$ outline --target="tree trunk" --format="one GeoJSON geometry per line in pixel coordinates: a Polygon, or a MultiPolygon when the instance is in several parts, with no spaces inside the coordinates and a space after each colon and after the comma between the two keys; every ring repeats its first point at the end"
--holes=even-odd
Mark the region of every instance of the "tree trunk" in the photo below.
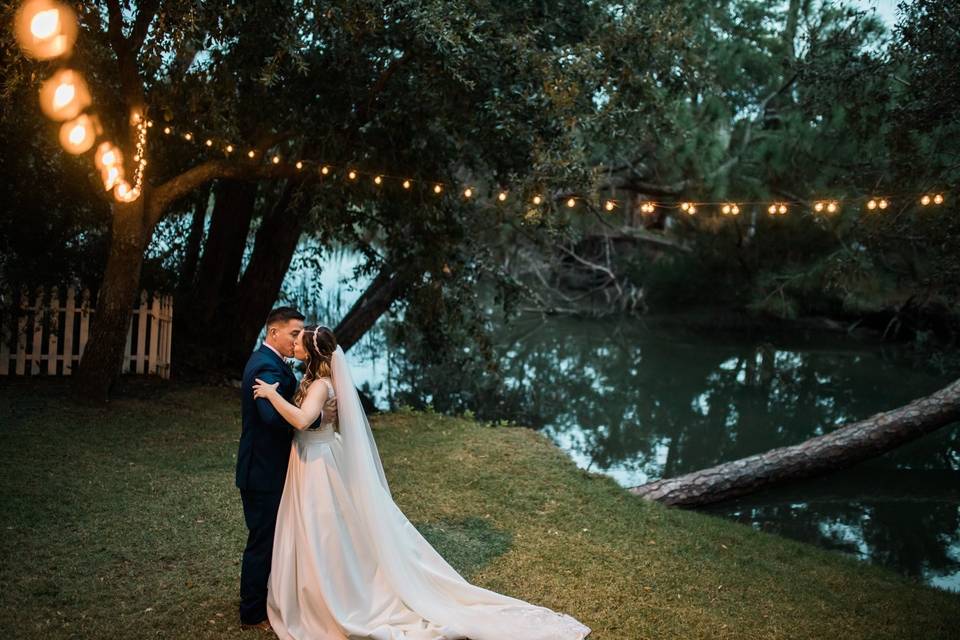
{"type": "Polygon", "coordinates": [[[934,394],[914,401],[907,405],[837,429],[831,433],[813,438],[797,445],[781,448],[673,478],[659,480],[629,490],[644,498],[672,505],[695,506],[717,502],[743,495],[774,484],[811,477],[852,466],[862,461],[882,454],[960,419],[960,379],[934,394]]]}
{"type": "Polygon", "coordinates": [[[195,205],[188,240],[186,245],[184,261],[180,276],[180,290],[185,291],[190,291],[195,281],[197,267],[199,259],[206,219],[206,214],[208,206],[208,189],[203,189],[201,196],[195,205]]]}
{"type": "Polygon", "coordinates": [[[269,312],[276,301],[302,232],[304,212],[297,210],[292,211],[290,206],[297,187],[295,183],[288,181],[271,212],[263,222],[257,234],[252,256],[238,285],[236,299],[243,303],[238,305],[236,321],[236,338],[230,342],[237,349],[241,364],[248,356],[269,312]]]}
{"type": "Polygon", "coordinates": [[[209,234],[202,256],[194,297],[189,310],[200,327],[208,327],[213,325],[217,317],[222,314],[221,303],[224,298],[230,298],[235,292],[250,225],[253,216],[257,190],[257,183],[234,180],[224,180],[216,187],[216,199],[211,219],[209,234]]]}
{"type": "Polygon", "coordinates": [[[389,308],[392,303],[401,296],[411,280],[410,275],[403,272],[395,272],[390,265],[384,265],[378,275],[351,308],[334,330],[339,345],[345,352],[362,337],[389,308]]]}
{"type": "Polygon", "coordinates": [[[111,389],[120,373],[128,328],[132,314],[132,307],[137,297],[146,239],[150,237],[152,229],[148,229],[144,214],[145,196],[131,204],[113,204],[110,251],[91,324],[90,335],[77,370],[75,389],[80,397],[98,402],[107,402],[111,389]]]}

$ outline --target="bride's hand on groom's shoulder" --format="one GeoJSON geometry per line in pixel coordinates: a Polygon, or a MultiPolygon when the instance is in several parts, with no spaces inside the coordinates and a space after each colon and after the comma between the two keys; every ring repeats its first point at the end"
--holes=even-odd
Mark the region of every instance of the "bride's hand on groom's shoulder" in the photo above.
{"type": "Polygon", "coordinates": [[[280,382],[269,384],[258,378],[256,378],[253,387],[254,398],[268,398],[273,394],[278,393],[277,389],[280,382]]]}

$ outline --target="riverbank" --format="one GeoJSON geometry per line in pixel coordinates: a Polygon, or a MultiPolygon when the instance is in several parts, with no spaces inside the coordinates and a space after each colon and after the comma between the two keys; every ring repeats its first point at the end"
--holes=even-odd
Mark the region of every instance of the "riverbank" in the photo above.
{"type": "MultiPolygon", "coordinates": [[[[652,638],[948,638],[960,622],[960,596],[913,583],[892,572],[718,518],[642,502],[605,477],[584,473],[543,436],[528,429],[484,426],[472,420],[408,411],[374,416],[372,423],[394,496],[400,507],[451,563],[474,583],[573,614],[594,629],[593,640],[652,638]]],[[[237,390],[217,387],[162,387],[146,382],[135,382],[106,410],[68,402],[62,381],[5,381],[0,389],[0,493],[5,520],[0,544],[1,628],[19,638],[242,638],[235,619],[239,562],[245,534],[233,470],[239,427],[237,390]]]]}

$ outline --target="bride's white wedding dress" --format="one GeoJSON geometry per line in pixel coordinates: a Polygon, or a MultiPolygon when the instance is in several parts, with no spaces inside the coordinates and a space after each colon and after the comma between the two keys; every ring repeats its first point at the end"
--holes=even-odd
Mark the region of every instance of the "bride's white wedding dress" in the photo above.
{"type": "Polygon", "coordinates": [[[379,640],[582,640],[591,630],[570,616],[469,584],[432,548],[392,500],[375,444],[341,348],[332,357],[333,380],[321,379],[313,384],[329,384],[335,398],[335,411],[324,410],[319,419],[320,428],[296,432],[276,527],[267,604],[270,623],[281,640],[338,640],[368,638],[379,640]],[[334,421],[339,420],[340,433],[335,432],[334,421]]]}

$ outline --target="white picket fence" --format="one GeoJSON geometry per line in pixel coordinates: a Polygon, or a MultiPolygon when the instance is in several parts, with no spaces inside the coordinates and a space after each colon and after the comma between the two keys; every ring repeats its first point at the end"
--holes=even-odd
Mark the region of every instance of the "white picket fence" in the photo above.
{"type": "MultiPolygon", "coordinates": [[[[32,301],[26,288],[21,290],[19,304],[13,312],[14,317],[3,318],[0,339],[0,375],[70,375],[82,356],[88,340],[91,320],[94,313],[91,303],[89,290],[84,289],[78,301],[75,288],[67,287],[65,300],[62,307],[58,287],[53,287],[47,297],[43,287],[38,288],[32,301]]],[[[149,374],[169,378],[173,314],[173,296],[155,294],[148,304],[148,292],[141,291],[139,306],[134,309],[127,335],[122,369],[123,373],[149,374]],[[136,326],[136,341],[132,340],[136,326]]]]}

